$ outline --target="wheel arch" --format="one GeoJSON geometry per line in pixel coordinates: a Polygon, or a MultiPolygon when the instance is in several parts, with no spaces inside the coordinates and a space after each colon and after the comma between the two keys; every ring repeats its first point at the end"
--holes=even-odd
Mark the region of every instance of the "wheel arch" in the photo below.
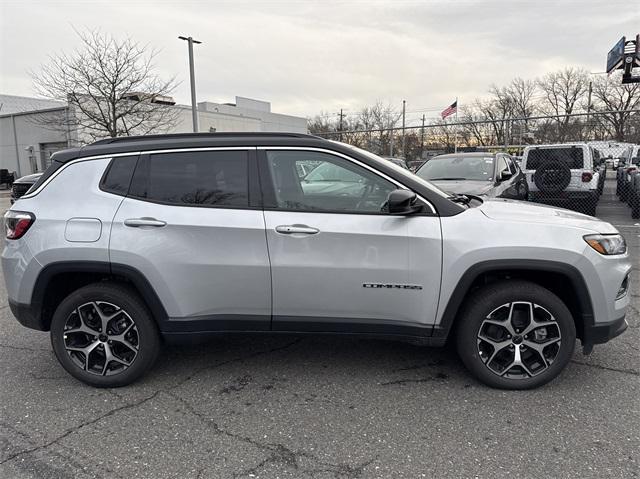
{"type": "Polygon", "coordinates": [[[105,262],[87,261],[63,261],[49,264],[42,269],[35,283],[31,300],[31,307],[34,316],[38,319],[39,329],[49,331],[53,313],[62,300],[72,292],[83,286],[102,281],[114,281],[127,284],[139,294],[158,324],[169,317],[156,292],[142,273],[129,265],[105,262]]]}
{"type": "Polygon", "coordinates": [[[440,322],[435,326],[433,335],[448,339],[451,331],[455,326],[457,316],[467,297],[471,292],[482,286],[497,280],[512,279],[522,279],[531,281],[553,292],[565,303],[572,314],[576,327],[577,336],[585,343],[585,332],[594,322],[594,312],[590,295],[585,281],[578,269],[569,264],[554,261],[544,260],[516,259],[510,260],[501,259],[482,262],[474,265],[467,269],[460,279],[449,299],[442,315],[440,322]]]}

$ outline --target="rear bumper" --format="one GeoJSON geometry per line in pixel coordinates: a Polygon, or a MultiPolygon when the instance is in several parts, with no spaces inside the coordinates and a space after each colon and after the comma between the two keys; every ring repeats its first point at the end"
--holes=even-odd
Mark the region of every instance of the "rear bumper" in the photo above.
{"type": "Polygon", "coordinates": [[[535,191],[530,192],[530,200],[535,202],[554,205],[570,204],[587,201],[597,201],[599,196],[597,190],[587,190],[589,191],[579,192],[565,191],[557,193],[546,193],[535,191]]]}

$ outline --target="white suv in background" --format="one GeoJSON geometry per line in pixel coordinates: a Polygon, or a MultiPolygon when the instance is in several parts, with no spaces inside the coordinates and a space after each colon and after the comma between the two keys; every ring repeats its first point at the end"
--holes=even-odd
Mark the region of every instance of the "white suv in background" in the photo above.
{"type": "Polygon", "coordinates": [[[590,215],[595,217],[597,204],[601,193],[604,179],[598,170],[599,156],[595,150],[585,143],[569,143],[565,144],[543,145],[525,147],[523,156],[522,168],[526,176],[532,201],[542,203],[570,208],[590,215]]]}

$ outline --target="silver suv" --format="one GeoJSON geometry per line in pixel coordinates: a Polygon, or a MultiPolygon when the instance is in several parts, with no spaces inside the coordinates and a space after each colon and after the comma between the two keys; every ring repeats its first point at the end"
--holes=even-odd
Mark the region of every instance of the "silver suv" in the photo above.
{"type": "Polygon", "coordinates": [[[286,134],[218,134],[138,137],[104,140],[86,147],[55,153],[51,167],[5,216],[7,242],[1,258],[11,308],[18,321],[31,328],[50,332],[53,349],[62,366],[77,379],[98,387],[122,386],[133,382],[151,367],[164,341],[206,337],[211,334],[252,332],[357,334],[409,340],[437,346],[453,340],[466,367],[483,382],[494,387],[517,389],[534,388],[556,377],[571,358],[577,336],[586,352],[624,331],[631,265],[624,240],[612,225],[578,213],[525,203],[446,194],[403,168],[360,149],[306,135],[286,134]]]}

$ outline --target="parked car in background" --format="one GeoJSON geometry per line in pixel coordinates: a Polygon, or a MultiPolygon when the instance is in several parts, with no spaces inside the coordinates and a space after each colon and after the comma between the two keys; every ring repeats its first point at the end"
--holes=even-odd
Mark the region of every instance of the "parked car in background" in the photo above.
{"type": "MultiPolygon", "coordinates": [[[[65,370],[81,381],[101,388],[131,384],[152,366],[165,340],[195,339],[232,332],[360,334],[414,340],[434,346],[453,340],[467,369],[488,386],[510,389],[533,389],[555,378],[569,364],[578,337],[586,352],[625,331],[631,262],[623,236],[608,222],[523,202],[450,196],[419,177],[359,148],[306,135],[266,133],[219,133],[117,138],[55,153],[45,175],[5,215],[6,240],[1,262],[9,305],[20,324],[50,333],[53,351],[65,370]],[[317,165],[307,176],[301,176],[300,164],[317,165]]],[[[497,174],[503,182],[514,177],[498,157],[482,157],[488,176],[497,174]]],[[[41,353],[33,361],[48,360],[41,353]]]]}
{"type": "MultiPolygon", "coordinates": [[[[632,212],[632,218],[640,218],[640,156],[636,156],[631,159],[631,164],[634,166],[625,170],[625,176],[628,177],[628,189],[627,200],[632,212]]],[[[640,147],[635,147],[633,152],[637,155],[640,155],[640,147]]]]}
{"type": "Polygon", "coordinates": [[[598,202],[604,183],[604,177],[600,169],[599,153],[585,143],[570,143],[564,144],[529,146],[524,149],[522,168],[526,176],[530,193],[529,197],[531,201],[570,208],[595,217],[598,202]]]}
{"type": "Polygon", "coordinates": [[[36,174],[27,175],[20,178],[14,181],[12,185],[11,196],[10,200],[12,204],[26,193],[38,180],[42,175],[42,173],[34,173],[36,174]]]}
{"type": "Polygon", "coordinates": [[[440,155],[432,158],[415,172],[418,176],[433,183],[444,191],[451,193],[526,200],[528,193],[526,178],[518,165],[509,155],[502,153],[493,154],[484,152],[475,152],[473,153],[459,153],[440,155]]]}
{"type": "Polygon", "coordinates": [[[6,169],[0,169],[0,185],[4,184],[8,190],[10,188],[15,179],[15,173],[11,173],[6,169]]]}
{"type": "Polygon", "coordinates": [[[410,169],[405,158],[399,157],[388,156],[384,156],[383,158],[393,163],[406,169],[410,169]]]}
{"type": "Polygon", "coordinates": [[[631,190],[631,185],[632,173],[638,169],[640,160],[640,145],[635,145],[630,147],[621,158],[620,164],[616,176],[616,193],[621,201],[628,201],[631,190]]]}
{"type": "Polygon", "coordinates": [[[413,172],[417,171],[427,160],[423,159],[418,159],[414,160],[410,160],[408,163],[409,170],[413,172]]]}

